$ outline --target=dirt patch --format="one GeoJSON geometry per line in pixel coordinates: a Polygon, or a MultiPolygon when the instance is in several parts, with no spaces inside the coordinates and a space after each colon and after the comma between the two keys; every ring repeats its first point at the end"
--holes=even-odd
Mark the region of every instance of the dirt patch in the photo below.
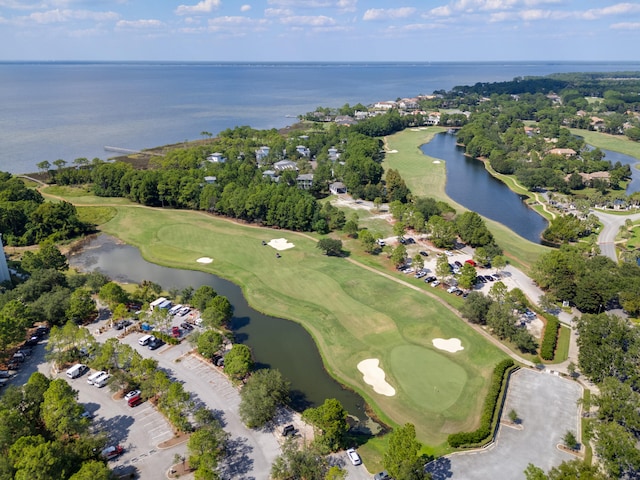
{"type": "Polygon", "coordinates": [[[177,445],[181,444],[189,440],[191,434],[182,432],[176,435],[175,435],[170,439],[165,441],[158,444],[158,448],[163,449],[170,448],[177,445]]]}

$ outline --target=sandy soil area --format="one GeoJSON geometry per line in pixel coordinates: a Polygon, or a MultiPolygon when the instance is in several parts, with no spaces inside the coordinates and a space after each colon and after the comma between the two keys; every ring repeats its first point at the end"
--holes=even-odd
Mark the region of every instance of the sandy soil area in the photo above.
{"type": "Polygon", "coordinates": [[[278,239],[272,239],[272,240],[268,242],[268,245],[275,249],[280,251],[289,249],[294,247],[295,245],[294,244],[289,242],[284,238],[280,238],[278,239]]]}
{"type": "Polygon", "coordinates": [[[385,377],[386,376],[384,370],[379,367],[379,359],[366,359],[357,364],[357,368],[363,375],[363,380],[368,384],[372,386],[375,392],[387,396],[394,396],[396,392],[392,386],[386,382],[385,377]]]}
{"type": "Polygon", "coordinates": [[[464,348],[461,343],[460,339],[456,338],[445,339],[441,338],[436,338],[431,341],[435,348],[446,351],[450,353],[455,353],[459,351],[464,350],[464,348]]]}

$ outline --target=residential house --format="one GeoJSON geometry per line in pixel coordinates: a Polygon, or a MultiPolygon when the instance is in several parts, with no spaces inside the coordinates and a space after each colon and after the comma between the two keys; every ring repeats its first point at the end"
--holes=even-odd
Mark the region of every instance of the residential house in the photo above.
{"type": "Polygon", "coordinates": [[[335,147],[332,147],[328,149],[328,154],[329,160],[331,160],[333,162],[337,161],[340,157],[340,153],[338,151],[335,147]]]}
{"type": "Polygon", "coordinates": [[[262,174],[263,178],[268,178],[273,181],[278,181],[278,177],[276,176],[276,172],[273,170],[265,170],[262,174]]]}
{"type": "Polygon", "coordinates": [[[374,110],[390,110],[396,107],[397,105],[395,101],[381,101],[383,102],[378,102],[373,105],[374,110]]]}
{"type": "Polygon", "coordinates": [[[303,157],[310,158],[311,155],[310,150],[309,148],[303,145],[299,145],[296,147],[296,151],[303,157]]]}
{"type": "Polygon", "coordinates": [[[313,181],[314,175],[312,174],[300,174],[296,179],[297,187],[306,190],[310,189],[313,185],[313,181]]]}
{"type": "Polygon", "coordinates": [[[549,154],[553,154],[560,155],[567,157],[573,157],[577,155],[576,151],[570,148],[553,148],[548,151],[549,154]]]}
{"type": "MultiPolygon", "coordinates": [[[[598,171],[600,172],[587,173],[583,173],[579,172],[579,174],[582,178],[584,184],[590,186],[592,185],[594,180],[598,179],[609,183],[610,179],[610,173],[607,171],[598,171]]],[[[565,175],[564,180],[568,182],[571,175],[565,175]]]]}
{"type": "Polygon", "coordinates": [[[222,153],[216,152],[211,154],[207,157],[207,161],[214,163],[224,163],[226,160],[222,153]]]}
{"type": "Polygon", "coordinates": [[[335,182],[331,184],[330,183],[329,189],[330,193],[334,195],[344,194],[347,193],[347,189],[345,185],[341,182],[335,182]]]}
{"type": "Polygon", "coordinates": [[[337,115],[334,120],[338,125],[347,126],[355,125],[357,122],[353,117],[346,115],[337,115]]]}
{"type": "Polygon", "coordinates": [[[208,184],[213,184],[216,182],[217,178],[216,176],[205,176],[204,179],[205,183],[208,184]]]}
{"type": "Polygon", "coordinates": [[[287,170],[298,170],[296,162],[289,160],[282,160],[273,164],[274,170],[277,172],[281,172],[287,170]]]}
{"type": "Polygon", "coordinates": [[[266,146],[261,146],[260,148],[255,151],[256,160],[260,165],[264,159],[269,155],[270,151],[270,147],[266,146]]]}

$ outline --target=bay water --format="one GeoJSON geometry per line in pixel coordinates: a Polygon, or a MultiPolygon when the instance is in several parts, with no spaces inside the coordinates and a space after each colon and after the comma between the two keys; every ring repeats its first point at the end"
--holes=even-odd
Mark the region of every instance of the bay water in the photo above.
{"type": "Polygon", "coordinates": [[[36,163],[61,159],[71,164],[75,158],[108,158],[115,154],[104,151],[105,146],[135,149],[147,148],[201,138],[201,132],[217,133],[227,128],[245,125],[260,129],[284,127],[295,122],[298,115],[315,110],[318,106],[329,107],[396,99],[479,82],[505,81],[520,76],[534,76],[560,72],[592,72],[640,70],[640,62],[624,63],[543,62],[393,63],[187,63],[165,62],[0,62],[0,170],[15,173],[36,172],[36,163]]]}

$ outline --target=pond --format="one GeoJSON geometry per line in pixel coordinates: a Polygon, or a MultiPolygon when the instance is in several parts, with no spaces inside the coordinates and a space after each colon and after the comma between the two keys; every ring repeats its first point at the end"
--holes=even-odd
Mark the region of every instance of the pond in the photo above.
{"type": "Polygon", "coordinates": [[[312,338],[302,326],[294,322],[265,315],[250,307],[238,286],[217,276],[201,272],[164,267],[145,261],[137,248],[121,243],[115,238],[105,235],[98,235],[87,243],[80,252],[72,255],[69,262],[71,267],[85,272],[98,270],[119,283],[139,283],[147,279],[161,285],[166,291],[173,288],[182,289],[191,286],[195,289],[203,285],[210,285],[220,294],[226,296],[235,308],[231,325],[236,341],[251,346],[258,368],[277,368],[291,384],[292,407],[299,411],[311,406],[318,406],[328,398],[337,398],[351,415],[356,417],[362,422],[372,422],[365,413],[365,403],[362,397],[344,388],[325,371],[320,355],[312,338]]]}
{"type": "Polygon", "coordinates": [[[522,237],[536,243],[541,243],[541,233],[549,226],[545,219],[525,204],[522,197],[511,190],[502,182],[486,171],[483,162],[464,156],[464,148],[456,145],[456,136],[448,133],[439,133],[430,142],[420,147],[423,153],[432,157],[445,160],[447,177],[446,190],[447,195],[456,202],[470,210],[504,225],[522,237]]]}

